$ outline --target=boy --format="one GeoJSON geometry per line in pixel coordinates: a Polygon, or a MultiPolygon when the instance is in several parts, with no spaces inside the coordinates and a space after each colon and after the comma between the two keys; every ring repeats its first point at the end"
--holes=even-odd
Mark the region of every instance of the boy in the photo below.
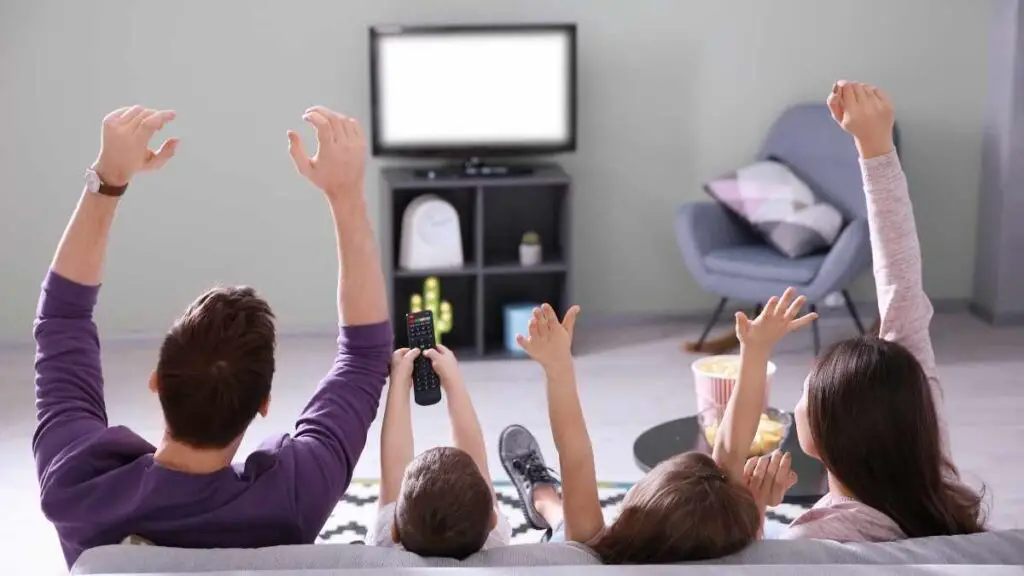
{"type": "Polygon", "coordinates": [[[396,546],[423,556],[437,556],[463,559],[482,549],[508,545],[512,534],[507,519],[496,510],[496,502],[487,465],[486,449],[479,423],[453,353],[441,344],[434,349],[426,349],[422,354],[430,360],[444,390],[452,431],[452,447],[433,448],[414,458],[410,402],[413,362],[421,353],[419,349],[400,349],[393,354],[391,376],[381,434],[381,477],[379,509],[373,544],[380,546],[396,546]]]}

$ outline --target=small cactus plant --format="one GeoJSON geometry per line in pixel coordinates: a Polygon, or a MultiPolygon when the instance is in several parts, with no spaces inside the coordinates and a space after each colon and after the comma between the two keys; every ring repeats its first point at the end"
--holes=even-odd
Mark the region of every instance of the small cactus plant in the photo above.
{"type": "Polygon", "coordinates": [[[533,266],[541,263],[542,259],[542,248],[540,235],[535,231],[530,230],[523,234],[519,248],[519,261],[521,266],[533,266]]]}
{"type": "Polygon", "coordinates": [[[424,280],[423,294],[413,294],[410,299],[410,312],[420,312],[426,310],[432,311],[435,334],[435,343],[440,344],[442,340],[442,335],[451,331],[453,323],[453,309],[449,302],[441,300],[440,291],[440,283],[437,277],[431,276],[424,280]]]}
{"type": "Polygon", "coordinates": [[[523,234],[521,242],[524,245],[532,246],[541,244],[541,240],[539,234],[534,231],[528,231],[523,234]]]}

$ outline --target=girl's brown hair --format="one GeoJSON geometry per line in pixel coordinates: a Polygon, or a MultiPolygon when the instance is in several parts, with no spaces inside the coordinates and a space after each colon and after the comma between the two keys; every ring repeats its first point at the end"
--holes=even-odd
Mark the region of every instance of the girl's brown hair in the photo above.
{"type": "Polygon", "coordinates": [[[761,525],[760,511],[752,495],[746,487],[730,480],[708,455],[696,452],[689,452],[674,457],[658,465],[630,490],[623,502],[621,512],[617,519],[587,545],[607,564],[644,564],[669,563],[716,558],[738,552],[757,538],[761,525]]]}
{"type": "Polygon", "coordinates": [[[936,407],[929,379],[915,356],[900,344],[873,337],[863,337],[839,342],[829,349],[816,364],[808,381],[807,415],[812,438],[820,459],[834,477],[859,501],[889,516],[908,537],[966,534],[984,531],[983,495],[962,484],[957,469],[945,454],[936,407]]]}

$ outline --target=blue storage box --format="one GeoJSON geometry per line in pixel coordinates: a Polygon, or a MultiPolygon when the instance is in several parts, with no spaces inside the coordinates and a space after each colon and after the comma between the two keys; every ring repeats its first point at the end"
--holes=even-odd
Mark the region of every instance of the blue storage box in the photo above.
{"type": "Polygon", "coordinates": [[[503,307],[504,333],[504,341],[506,350],[513,354],[522,355],[526,354],[516,341],[517,333],[527,337],[529,322],[532,316],[532,310],[541,304],[525,303],[518,303],[516,304],[510,304],[503,307]]]}

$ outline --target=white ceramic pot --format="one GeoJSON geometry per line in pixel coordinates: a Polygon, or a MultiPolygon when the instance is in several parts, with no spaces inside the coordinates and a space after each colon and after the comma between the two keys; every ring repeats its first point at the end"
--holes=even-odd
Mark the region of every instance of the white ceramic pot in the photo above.
{"type": "Polygon", "coordinates": [[[530,245],[526,244],[520,244],[519,249],[519,254],[520,264],[523,266],[533,266],[541,263],[542,259],[542,246],[538,244],[534,244],[530,245]]]}

